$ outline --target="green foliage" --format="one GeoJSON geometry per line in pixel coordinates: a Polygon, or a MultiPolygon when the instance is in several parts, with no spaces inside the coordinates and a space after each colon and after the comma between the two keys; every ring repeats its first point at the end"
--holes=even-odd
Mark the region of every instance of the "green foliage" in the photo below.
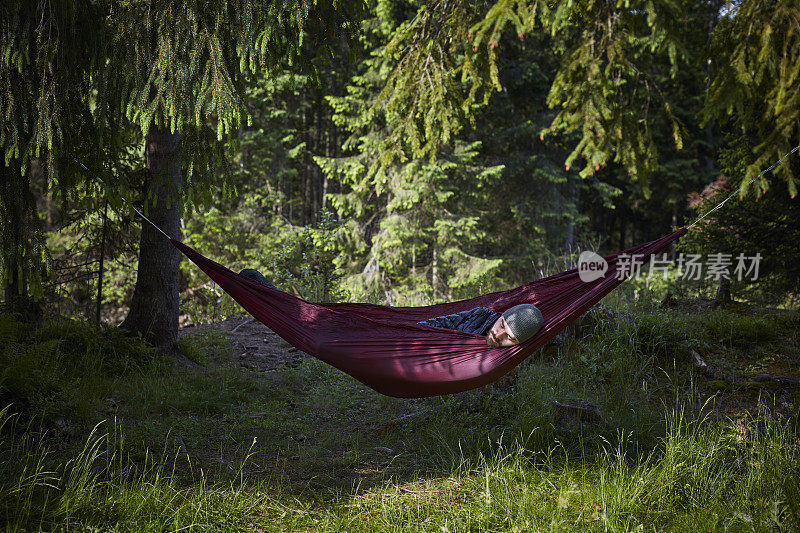
{"type": "MultiPolygon", "coordinates": [[[[619,164],[579,175],[560,165],[582,138],[568,128],[544,136],[557,113],[548,110],[547,94],[563,67],[558,50],[579,38],[568,32],[579,30],[578,20],[563,20],[564,31],[552,37],[536,32],[523,41],[513,39],[497,50],[487,44],[487,34],[497,43],[506,24],[527,22],[539,15],[509,15],[499,3],[485,16],[499,24],[473,37],[491,52],[502,90],[475,118],[474,128],[439,139],[434,149],[425,149],[428,159],[395,160],[386,146],[398,130],[409,140],[413,113],[395,115],[394,104],[417,95],[416,89],[403,96],[396,85],[388,102],[380,89],[386,76],[395,84],[398,60],[413,63],[409,55],[392,55],[396,43],[452,30],[425,30],[418,25],[457,24],[456,3],[423,5],[379,2],[375,17],[365,25],[370,57],[362,62],[345,95],[328,98],[336,111],[335,123],[351,135],[343,143],[344,157],[316,159],[328,176],[344,185],[342,192],[329,195],[338,212],[356,220],[350,222],[340,261],[357,296],[380,295],[388,301],[425,302],[440,294],[449,297],[463,285],[473,285],[481,277],[495,277],[497,287],[525,282],[540,274],[549,258],[587,244],[596,230],[600,239],[611,233],[620,219],[620,246],[631,245],[624,234],[628,219],[648,218],[648,224],[636,225],[634,239],[654,238],[670,224],[684,209],[685,194],[705,182],[713,169],[707,165],[715,136],[701,129],[695,116],[702,104],[703,71],[688,63],[677,82],[668,75],[671,58],[665,47],[650,51],[647,38],[626,44],[628,66],[658,84],[668,98],[678,100],[674,114],[690,152],[675,153],[670,118],[658,115],[658,127],[648,129],[649,142],[671,158],[652,168],[659,179],[652,184],[631,181],[619,164]]],[[[618,105],[635,110],[647,97],[647,82],[629,83],[633,95],[614,90],[609,98],[636,99],[618,105]]],[[[696,9],[684,24],[688,28],[707,23],[709,9],[696,9]]],[[[702,43],[693,47],[688,61],[696,61],[702,43]]],[[[662,12],[653,24],[665,24],[662,12]]],[[[636,122],[637,129],[654,120],[636,122]]]]}
{"type": "MultiPolygon", "coordinates": [[[[58,2],[13,0],[5,7],[0,29],[0,112],[4,119],[4,126],[0,134],[0,148],[3,154],[0,202],[0,286],[17,283],[20,293],[30,286],[34,297],[41,298],[43,282],[53,275],[31,188],[34,173],[43,175],[43,189],[63,201],[78,199],[82,208],[95,208],[103,202],[97,186],[74,161],[77,154],[92,167],[109,169],[108,175],[116,174],[130,136],[123,121],[97,118],[94,113],[98,110],[98,82],[103,78],[98,69],[124,67],[105,62],[103,54],[107,51],[107,35],[102,23],[111,3],[90,1],[58,2]]],[[[118,190],[111,200],[120,203],[118,190]]]]}
{"type": "Polygon", "coordinates": [[[15,409],[31,409],[31,414],[50,420],[59,416],[84,417],[92,415],[100,402],[110,394],[113,377],[157,368],[160,363],[154,351],[141,340],[127,338],[117,329],[90,325],[77,321],[55,318],[39,328],[16,321],[9,315],[3,313],[0,317],[0,336],[3,342],[0,351],[0,395],[5,403],[15,402],[15,409]]]}
{"type": "Polygon", "coordinates": [[[485,75],[491,80],[492,88],[500,89],[497,70],[493,60],[493,48],[483,47],[473,55],[464,56],[462,48],[470,28],[479,13],[474,3],[445,1],[430,3],[410,3],[416,10],[414,17],[393,27],[392,16],[401,2],[379,1],[375,12],[381,20],[378,27],[385,32],[389,26],[392,30],[382,55],[390,61],[391,75],[384,74],[383,86],[366,115],[369,120],[385,116],[390,129],[380,145],[379,156],[369,167],[369,173],[380,177],[388,166],[396,159],[405,160],[404,148],[415,158],[427,155],[435,157],[441,144],[447,144],[477,106],[479,89],[483,89],[483,105],[489,100],[489,90],[482,87],[485,75]],[[468,80],[473,82],[472,90],[464,91],[462,83],[468,80]],[[463,65],[458,63],[463,56],[463,65]]]}
{"type": "MultiPolygon", "coordinates": [[[[705,403],[703,381],[670,354],[690,327],[694,346],[721,359],[714,363],[735,364],[739,347],[749,353],[770,345],[793,365],[799,314],[750,316],[752,327],[738,314],[723,310],[701,313],[658,310],[638,301],[618,310],[621,322],[614,327],[599,309],[589,317],[586,335],[519,366],[515,386],[496,386],[438,398],[398,399],[380,396],[332,367],[309,357],[262,373],[232,365],[221,331],[182,339],[207,366],[200,372],[162,367],[111,375],[86,367],[83,376],[96,372],[105,383],[100,389],[115,391],[113,410],[103,405],[80,425],[45,421],[41,428],[0,412],[0,509],[10,529],[112,529],[123,531],[184,528],[229,531],[254,528],[329,531],[480,529],[511,530],[581,529],[585,530],[796,529],[800,518],[795,502],[800,464],[796,415],[780,416],[781,405],[755,396],[726,396],[705,403]],[[565,426],[553,423],[552,403],[582,397],[600,406],[605,422],[565,426]],[[712,407],[731,405],[733,418],[712,407]],[[113,413],[116,421],[94,425],[97,420],[113,413]],[[723,336],[731,328],[742,335],[723,336]]],[[[17,342],[29,326],[0,319],[0,345],[17,342]]],[[[69,343],[88,343],[66,329],[45,330],[37,338],[55,340],[61,330],[69,343]]],[[[74,359],[63,360],[57,370],[65,374],[74,359]]]]}
{"type": "MultiPolygon", "coordinates": [[[[796,245],[799,239],[800,199],[791,197],[787,181],[774,178],[766,183],[773,188],[771,193],[760,197],[753,193],[737,198],[733,198],[721,208],[702,220],[679,242],[678,249],[685,252],[706,254],[719,253],[730,254],[733,263],[730,269],[732,293],[763,302],[792,304],[797,292],[800,274],[796,260],[796,245]],[[752,280],[754,272],[739,278],[734,271],[740,254],[749,258],[760,255],[757,281],[752,280]]],[[[743,180],[752,164],[754,151],[746,137],[730,137],[720,156],[724,176],[694,197],[697,216],[705,215],[733,192],[733,186],[743,180]]],[[[796,157],[785,163],[792,168],[800,168],[796,157]]]]}
{"type": "MultiPolygon", "coordinates": [[[[793,90],[799,75],[800,39],[797,32],[798,6],[790,0],[736,2],[723,10],[723,2],[693,3],[636,1],[618,2],[569,1],[556,4],[535,0],[500,0],[484,3],[438,1],[425,7],[394,41],[406,47],[391,75],[380,104],[403,118],[389,124],[391,145],[385,153],[396,157],[405,146],[414,157],[434,153],[437,136],[452,137],[470,114],[475,93],[502,89],[497,72],[497,48],[504,33],[524,40],[529,35],[548,34],[554,39],[553,50],[560,58],[549,88],[548,103],[556,112],[550,124],[541,130],[542,137],[558,131],[577,132],[579,139],[564,162],[569,169],[580,157],[585,178],[612,162],[619,163],[630,175],[641,179],[657,169],[661,150],[670,146],[658,142],[657,136],[666,136],[680,150],[693,120],[679,111],[686,101],[669,89],[669,79],[678,79],[682,71],[698,71],[701,60],[707,59],[710,66],[702,115],[735,122],[760,136],[757,159],[748,169],[748,178],[796,144],[798,103],[793,90]],[[469,90],[453,85],[459,71],[469,90]],[[452,64],[439,58],[445,51],[452,64]],[[452,99],[437,96],[449,92],[452,99]],[[424,102],[423,115],[417,103],[424,102]]],[[[792,195],[796,194],[793,174],[785,166],[781,170],[792,195]]]]}
{"type": "Polygon", "coordinates": [[[273,259],[272,270],[275,274],[274,282],[279,286],[290,287],[306,300],[317,302],[332,302],[347,301],[350,294],[339,284],[342,276],[335,263],[339,250],[337,236],[343,223],[335,219],[332,211],[324,209],[320,213],[318,221],[312,226],[307,226],[297,233],[291,243],[287,246],[273,259]]]}
{"type": "Polygon", "coordinates": [[[329,102],[335,111],[334,122],[349,135],[343,143],[344,156],[314,158],[327,176],[341,184],[341,192],[329,194],[331,204],[346,221],[340,232],[340,251],[335,264],[348,275],[347,283],[355,296],[363,298],[382,293],[392,303],[397,304],[396,298],[406,296],[412,301],[438,300],[460,287],[473,284],[488,276],[502,264],[496,253],[483,252],[489,238],[483,216],[475,213],[485,211],[489,188],[499,180],[502,165],[486,165],[479,157],[480,143],[442,138],[430,159],[417,159],[390,165],[381,163],[387,149],[386,126],[399,118],[390,107],[382,108],[382,88],[390,68],[399,60],[395,56],[397,44],[409,32],[408,24],[435,24],[426,18],[424,6],[412,22],[406,21],[400,4],[385,2],[378,5],[375,18],[367,22],[369,58],[362,62],[346,89],[347,95],[330,97],[329,102]]]}
{"type": "Polygon", "coordinates": [[[657,167],[658,151],[651,126],[651,105],[659,105],[657,113],[667,116],[674,142],[679,149],[682,145],[684,126],[674,114],[672,105],[658,89],[662,80],[657,76],[660,69],[677,72],[680,28],[676,25],[678,6],[672,2],[586,2],[564,3],[547,16],[543,26],[553,34],[563,36],[563,56],[549,93],[548,103],[559,110],[549,130],[580,131],[581,139],[564,162],[569,168],[579,156],[585,163],[580,175],[588,176],[611,160],[617,162],[632,176],[645,177],[657,167]],[[666,66],[652,60],[654,55],[668,57],[666,66]]]}
{"type": "MultiPolygon", "coordinates": [[[[749,161],[744,171],[729,177],[740,181],[747,191],[751,179],[757,178],[756,186],[760,192],[766,191],[770,184],[766,176],[759,177],[760,171],[777,160],[797,144],[800,137],[800,103],[796,90],[800,77],[800,4],[791,0],[744,0],[731,6],[715,27],[710,45],[709,58],[712,69],[706,106],[704,112],[705,118],[715,117],[732,122],[749,134],[758,135],[758,141],[754,149],[756,157],[749,161]]],[[[787,182],[788,193],[793,197],[797,195],[796,172],[790,163],[779,166],[775,172],[787,182]]]]}
{"type": "Polygon", "coordinates": [[[246,104],[246,87],[260,71],[270,76],[277,74],[286,66],[316,74],[315,59],[330,52],[332,43],[349,36],[360,13],[361,2],[343,2],[329,7],[313,2],[280,2],[267,4],[242,0],[210,3],[198,2],[178,5],[168,1],[151,3],[135,2],[117,7],[109,28],[108,63],[118,69],[103,78],[98,107],[112,119],[117,109],[124,109],[125,118],[139,125],[144,135],[152,125],[183,133],[182,154],[186,170],[185,200],[209,204],[213,190],[230,186],[228,173],[219,174],[219,163],[226,163],[224,138],[237,137],[240,128],[251,120],[246,104]],[[307,35],[316,40],[313,52],[303,44],[307,35]],[[330,26],[323,29],[319,23],[324,19],[330,26]],[[195,168],[200,174],[193,179],[195,168]]]}
{"type": "MultiPolygon", "coordinates": [[[[274,218],[272,227],[264,228],[262,233],[247,233],[247,225],[263,227],[264,221],[249,220],[248,203],[243,202],[243,209],[234,217],[226,217],[214,208],[194,218],[191,226],[206,230],[193,232],[188,241],[208,255],[218,258],[231,269],[256,268],[279,288],[308,300],[318,302],[346,301],[350,296],[340,283],[341,274],[333,262],[339,252],[338,237],[342,223],[335,219],[331,210],[322,210],[316,223],[303,227],[289,226],[274,218]]],[[[188,262],[183,265],[189,286],[202,282],[200,286],[188,290],[181,307],[193,324],[205,324],[219,321],[241,313],[241,308],[238,304],[206,278],[205,274],[188,262]]]]}
{"type": "MultiPolygon", "coordinates": [[[[87,319],[95,319],[101,247],[103,252],[103,284],[101,310],[112,312],[119,302],[124,302],[132,290],[136,277],[136,247],[134,243],[138,240],[132,221],[125,213],[110,209],[106,210],[89,207],[83,215],[73,218],[62,212],[57,215],[54,228],[47,232],[47,248],[52,257],[54,275],[42,299],[53,310],[62,315],[87,319]]],[[[78,207],[71,203],[63,211],[70,211],[78,207]]],[[[107,318],[109,314],[101,313],[101,319],[107,318]]]]}
{"type": "Polygon", "coordinates": [[[98,2],[83,1],[62,3],[55,10],[49,2],[39,1],[12,0],[5,6],[0,35],[0,112],[5,119],[0,136],[4,167],[9,167],[14,160],[16,169],[6,169],[24,177],[33,159],[43,159],[50,178],[55,177],[56,161],[64,156],[64,145],[92,132],[89,101],[92,84],[90,75],[96,66],[97,54],[104,49],[103,33],[96,31],[75,31],[76,28],[95,27],[105,6],[98,2]]]}
{"type": "MultiPolygon", "coordinates": [[[[120,198],[138,201],[149,177],[141,170],[143,134],[152,126],[181,132],[186,181],[182,191],[186,229],[196,247],[235,267],[278,268],[309,288],[297,292],[325,295],[327,289],[303,273],[302,227],[315,223],[323,209],[332,206],[338,219],[336,268],[354,297],[417,303],[449,298],[490,282],[492,289],[529,280],[543,270],[543,262],[597,236],[602,248],[617,249],[661,234],[685,215],[685,196],[714,177],[720,120],[750,135],[746,166],[727,177],[743,182],[796,143],[797,15],[797,7],[790,1],[742,2],[721,10],[721,2],[618,2],[502,0],[495,2],[377,0],[368,4],[301,2],[255,3],[244,0],[217,2],[73,2],[51,11],[48,2],[10,2],[0,38],[0,109],[8,125],[0,134],[5,159],[0,203],[0,281],[41,296],[54,272],[35,209],[35,166],[46,177],[42,192],[62,202],[63,222],[84,217],[88,228],[108,197],[115,226],[132,214],[120,198]],[[108,183],[102,188],[75,158],[108,183]]],[[[791,271],[765,277],[764,285],[742,289],[777,301],[793,291],[791,271]]],[[[793,195],[795,169],[788,159],[777,169],[793,195]]],[[[115,279],[105,298],[123,301],[128,291],[115,279]]],[[[185,270],[185,287],[198,285],[197,271],[185,270]]],[[[133,248],[112,248],[109,257],[128,257],[133,248]]],[[[58,246],[56,261],[74,240],[68,237],[58,246]]],[[[792,205],[767,202],[774,210],[792,205]]]]}
{"type": "MultiPolygon", "coordinates": [[[[130,126],[137,126],[144,137],[151,127],[182,133],[181,153],[186,170],[180,198],[160,198],[161,203],[178,201],[190,207],[210,203],[212,193],[221,185],[224,193],[232,186],[226,169],[229,145],[218,141],[235,136],[248,117],[244,89],[258,72],[277,73],[285,66],[317,75],[316,61],[340,39],[347,40],[361,12],[362,2],[339,2],[330,6],[312,2],[265,3],[240,0],[222,2],[122,1],[113,0],[52,3],[14,0],[6,9],[0,34],[0,111],[7,126],[0,133],[0,145],[3,155],[3,184],[12,186],[0,190],[0,212],[2,219],[0,250],[0,285],[17,284],[21,293],[28,282],[38,289],[41,282],[42,240],[37,228],[26,173],[33,159],[41,159],[54,188],[74,193],[76,185],[94,177],[83,173],[83,163],[76,162],[76,153],[94,169],[116,166],[98,163],[108,158],[114,162],[129,142],[140,143],[142,138],[131,137],[130,126]],[[303,46],[307,35],[314,40],[311,46],[303,46]],[[17,272],[29,272],[27,278],[17,272]]],[[[132,199],[130,181],[109,171],[104,179],[115,208],[124,196],[132,199]]],[[[160,187],[147,187],[148,194],[154,196],[160,187]]]]}
{"type": "Polygon", "coordinates": [[[660,110],[668,116],[675,143],[681,146],[682,124],[672,111],[672,103],[659,94],[656,72],[650,69],[652,53],[662,54],[669,59],[668,68],[676,72],[680,50],[678,6],[672,3],[632,2],[563,2],[554,7],[545,2],[535,1],[502,0],[494,3],[438,2],[420,10],[416,18],[394,41],[405,44],[404,54],[389,79],[390,92],[385,92],[386,108],[405,119],[394,122],[390,138],[397,147],[404,141],[414,156],[433,153],[435,139],[442,134],[447,141],[463,122],[462,116],[470,113],[476,93],[502,89],[498,75],[496,49],[507,25],[512,26],[519,40],[530,34],[546,33],[556,38],[555,49],[562,57],[549,91],[548,104],[559,109],[549,127],[542,129],[541,136],[555,130],[580,131],[580,140],[565,161],[568,169],[578,156],[586,162],[581,175],[586,177],[613,158],[634,176],[644,176],[655,167],[658,153],[648,124],[651,101],[655,96],[661,99],[660,110]],[[469,88],[465,97],[451,87],[457,72],[469,88]],[[438,122],[424,121],[416,105],[424,101],[424,117],[440,117],[438,122]],[[440,59],[446,49],[448,57],[460,58],[452,66],[440,59]],[[454,99],[436,98],[449,90],[454,99]],[[409,127],[416,120],[420,126],[409,127]]]}
{"type": "Polygon", "coordinates": [[[700,315],[700,323],[706,330],[711,338],[716,339],[722,346],[734,343],[746,347],[755,345],[775,336],[778,328],[774,318],[763,316],[759,317],[731,314],[724,314],[718,311],[700,315]]]}
{"type": "Polygon", "coordinates": [[[24,176],[20,176],[18,165],[4,166],[0,167],[0,286],[9,288],[22,296],[29,284],[33,287],[34,296],[41,296],[41,281],[47,278],[51,265],[50,256],[44,242],[41,226],[36,215],[35,200],[29,189],[28,181],[24,176]],[[35,264],[35,268],[28,267],[35,264]]]}

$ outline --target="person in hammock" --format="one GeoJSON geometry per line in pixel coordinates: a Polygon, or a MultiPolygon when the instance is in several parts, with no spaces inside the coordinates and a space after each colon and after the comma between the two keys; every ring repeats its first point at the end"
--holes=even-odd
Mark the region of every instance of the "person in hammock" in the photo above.
{"type": "MultiPolygon", "coordinates": [[[[543,319],[540,310],[532,304],[520,304],[500,313],[484,307],[478,307],[458,313],[426,319],[419,324],[486,336],[487,345],[493,347],[502,347],[516,345],[527,340],[536,334],[543,325],[543,319]]],[[[244,269],[239,273],[268,287],[279,290],[258,271],[254,269],[244,269]]]]}
{"type": "Polygon", "coordinates": [[[484,307],[478,307],[455,314],[435,317],[418,323],[425,325],[456,330],[486,336],[487,346],[496,347],[513,346],[525,341],[534,336],[541,328],[543,324],[543,318],[539,309],[531,304],[520,304],[500,313],[484,307]]]}

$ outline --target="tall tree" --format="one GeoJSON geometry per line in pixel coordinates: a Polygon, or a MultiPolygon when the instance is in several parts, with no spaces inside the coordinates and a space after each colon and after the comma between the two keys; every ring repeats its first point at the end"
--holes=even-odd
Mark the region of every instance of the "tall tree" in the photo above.
{"type": "Polygon", "coordinates": [[[387,123],[398,119],[392,112],[374,106],[395,60],[386,44],[414,15],[416,8],[408,2],[378,1],[375,8],[375,17],[366,22],[368,57],[359,64],[344,96],[328,98],[335,111],[334,121],[342,128],[344,156],[316,158],[326,175],[342,185],[341,192],[329,194],[332,206],[347,220],[340,232],[342,249],[336,264],[349,275],[350,288],[358,295],[379,293],[395,305],[398,292],[416,298],[440,300],[450,297],[453,290],[476,282],[483,276],[496,270],[502,260],[477,251],[487,237],[482,207],[487,203],[487,187],[498,180],[502,167],[482,164],[478,157],[480,143],[454,139],[438,142],[432,157],[395,163],[376,170],[386,144],[387,123]]]}
{"type": "Polygon", "coordinates": [[[499,0],[493,3],[478,3],[455,0],[442,0],[423,5],[420,13],[393,41],[392,48],[401,56],[383,94],[387,106],[404,118],[393,127],[392,146],[396,153],[406,149],[418,154],[431,150],[432,138],[451,135],[471,112],[471,105],[479,94],[502,89],[497,74],[497,48],[507,26],[521,39],[530,33],[545,32],[551,35],[560,54],[559,64],[549,89],[548,103],[557,109],[550,126],[540,132],[545,136],[558,131],[579,133],[578,142],[566,158],[566,167],[573,167],[580,157],[583,177],[611,162],[618,162],[634,176],[644,176],[652,170],[658,154],[649,125],[654,106],[669,117],[676,143],[681,143],[681,123],[672,112],[672,103],[659,92],[655,71],[648,66],[647,59],[652,52],[663,52],[670,60],[670,68],[675,69],[680,42],[676,28],[680,11],[674,2],[627,1],[572,1],[553,4],[542,0],[499,0]],[[453,90],[457,78],[467,83],[467,90],[453,90]]]}
{"type": "MultiPolygon", "coordinates": [[[[405,151],[418,155],[431,152],[435,138],[451,136],[469,116],[475,94],[501,88],[496,73],[497,49],[507,26],[520,38],[535,32],[547,32],[560,43],[560,61],[547,100],[557,111],[549,127],[541,131],[545,136],[557,131],[576,132],[580,138],[566,160],[567,167],[579,162],[584,177],[611,163],[619,163],[631,176],[644,178],[655,169],[660,154],[654,127],[658,121],[666,122],[675,147],[682,148],[686,125],[675,111],[676,97],[664,90],[665,72],[671,79],[676,77],[697,34],[685,31],[683,23],[700,4],[718,10],[720,2],[652,2],[648,0],[578,0],[553,3],[542,0],[501,0],[479,3],[456,0],[442,0],[425,4],[420,14],[392,42],[399,59],[383,94],[384,104],[404,119],[394,124],[388,138],[395,158],[405,151]],[[468,83],[469,90],[451,90],[458,78],[468,83]],[[649,60],[655,53],[667,59],[663,64],[649,60]]],[[[797,139],[800,104],[795,87],[800,76],[800,5],[794,0],[745,0],[728,4],[723,17],[710,33],[709,93],[702,110],[705,117],[733,118],[761,138],[756,150],[760,154],[746,176],[756,177],[758,168],[788,150],[797,139]]],[[[788,181],[790,194],[795,194],[794,178],[786,165],[778,172],[788,181]]]]}
{"type": "MultiPolygon", "coordinates": [[[[208,202],[213,191],[230,184],[224,138],[235,137],[248,116],[245,89],[257,72],[275,73],[287,64],[315,73],[314,56],[325,51],[329,40],[348,30],[360,11],[360,2],[343,2],[331,7],[313,2],[287,2],[267,3],[244,0],[230,0],[210,3],[198,0],[177,3],[170,0],[121,2],[110,15],[109,26],[113,32],[97,116],[114,118],[116,109],[124,109],[126,118],[140,126],[145,136],[145,151],[149,173],[143,206],[151,218],[174,238],[178,237],[180,206],[184,200],[190,209],[199,203],[208,202]],[[314,55],[304,53],[303,40],[309,37],[315,41],[314,55]]],[[[167,352],[176,349],[178,309],[178,252],[152,228],[143,229],[140,245],[139,270],[131,310],[123,326],[146,337],[167,352]]]]}
{"type": "MultiPolygon", "coordinates": [[[[247,115],[245,87],[257,72],[273,73],[286,66],[316,75],[315,61],[328,50],[327,42],[349,32],[361,12],[361,1],[339,2],[333,6],[313,1],[272,3],[230,0],[220,2],[156,0],[44,1],[11,0],[2,6],[0,104],[4,122],[0,138],[4,155],[3,177],[11,180],[0,198],[4,214],[32,214],[25,175],[32,157],[43,158],[54,182],[66,190],[75,185],[78,166],[71,161],[77,152],[95,169],[105,149],[114,144],[113,133],[129,122],[139,126],[144,139],[149,177],[142,201],[149,215],[176,232],[180,209],[184,201],[189,208],[208,201],[218,186],[226,184],[224,143],[218,141],[237,134],[247,115]],[[305,39],[313,41],[310,46],[302,47],[305,39]]],[[[142,258],[133,311],[127,326],[168,350],[174,347],[177,310],[177,254],[165,239],[153,239],[145,229],[141,245],[142,258]],[[172,273],[152,280],[152,274],[167,267],[172,273]],[[156,306],[155,322],[147,317],[156,306]]],[[[24,295],[26,283],[38,283],[42,270],[35,264],[43,249],[26,231],[36,225],[18,218],[3,218],[2,284],[24,295]]],[[[124,184],[108,183],[112,192],[124,184]]]]}
{"type": "Polygon", "coordinates": [[[98,66],[98,51],[104,47],[102,26],[104,2],[86,1],[50,1],[10,0],[0,5],[0,114],[3,120],[0,138],[3,159],[0,163],[0,283],[5,289],[6,306],[13,311],[32,317],[38,315],[37,306],[31,297],[40,292],[42,279],[47,275],[47,256],[30,186],[28,170],[33,160],[37,159],[45,167],[49,189],[66,193],[81,177],[71,159],[71,149],[85,152],[87,160],[99,159],[102,133],[94,126],[91,114],[92,74],[98,66]]]}

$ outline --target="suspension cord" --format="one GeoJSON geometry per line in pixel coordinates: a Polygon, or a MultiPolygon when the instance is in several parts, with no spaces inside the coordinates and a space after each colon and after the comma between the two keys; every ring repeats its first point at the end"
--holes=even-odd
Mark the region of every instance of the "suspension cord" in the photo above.
{"type": "MultiPolygon", "coordinates": [[[[164,231],[146,216],[132,203],[128,201],[123,197],[120,197],[123,201],[132,207],[137,214],[151,225],[168,239],[172,240],[172,238],[164,231]]],[[[106,182],[96,175],[86,167],[83,163],[72,157],[73,160],[79,165],[92,177],[105,186],[106,186],[106,182]]]]}
{"type": "MultiPolygon", "coordinates": [[[[781,157],[778,161],[759,173],[759,175],[753,178],[746,184],[749,185],[768,172],[772,171],[775,168],[787,157],[800,149],[800,145],[798,145],[781,157]]],[[[719,209],[732,197],[743,189],[746,186],[742,185],[716,206],[700,217],[687,227],[688,229],[710,214],[719,209]]]]}

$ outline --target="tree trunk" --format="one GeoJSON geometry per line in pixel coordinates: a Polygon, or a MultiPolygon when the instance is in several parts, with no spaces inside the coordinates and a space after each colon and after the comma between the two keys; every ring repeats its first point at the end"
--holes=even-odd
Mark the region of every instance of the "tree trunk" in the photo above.
{"type": "Polygon", "coordinates": [[[715,299],[715,303],[722,303],[731,302],[730,279],[724,277],[720,277],[719,280],[717,291],[715,299]]]}
{"type": "MultiPolygon", "coordinates": [[[[325,157],[328,158],[332,157],[331,134],[332,124],[329,117],[326,123],[325,134],[325,157]]],[[[327,196],[329,184],[327,172],[322,173],[321,207],[322,210],[325,210],[327,205],[327,196]]]]}
{"type": "Polygon", "coordinates": [[[436,303],[437,295],[437,287],[439,282],[438,277],[438,261],[437,242],[434,242],[433,246],[432,257],[432,271],[431,282],[433,294],[433,299],[436,303]]]}
{"type": "Polygon", "coordinates": [[[302,205],[300,221],[303,226],[308,225],[309,221],[308,215],[310,210],[310,183],[312,170],[310,160],[311,138],[310,129],[313,122],[313,116],[309,116],[313,113],[313,109],[309,106],[304,112],[302,121],[304,146],[303,157],[303,167],[304,169],[301,182],[301,191],[302,205]]]}
{"type": "Polygon", "coordinates": [[[579,215],[580,203],[580,191],[576,180],[578,179],[571,176],[567,176],[568,184],[568,197],[566,200],[574,210],[575,215],[570,220],[567,227],[564,243],[564,248],[567,253],[572,253],[577,246],[577,228],[575,218],[579,215]]]}
{"type": "Polygon", "coordinates": [[[104,269],[105,247],[107,232],[107,221],[108,201],[106,200],[104,204],[100,246],[99,249],[99,261],[97,295],[95,320],[99,325],[101,322],[102,298],[104,275],[104,269]]]}
{"type": "MultiPolygon", "coordinates": [[[[318,213],[321,209],[322,203],[321,199],[322,193],[322,174],[321,169],[313,160],[313,156],[310,157],[314,174],[313,191],[313,211],[311,219],[313,221],[317,220],[318,213]]],[[[319,154],[321,150],[323,134],[322,132],[323,126],[323,109],[322,95],[318,92],[316,107],[316,136],[313,154],[319,154]]]]}
{"type": "MultiPolygon", "coordinates": [[[[179,307],[179,273],[180,253],[161,233],[146,221],[142,221],[137,279],[130,310],[121,327],[133,333],[141,334],[147,340],[164,353],[178,356],[177,338],[179,307]]],[[[147,186],[145,215],[170,236],[180,240],[179,206],[181,183],[180,153],[181,135],[163,128],[151,127],[145,139],[146,166],[150,175],[147,186]]]]}
{"type": "Polygon", "coordinates": [[[26,232],[26,225],[32,231],[35,224],[27,224],[27,222],[35,222],[32,217],[36,217],[35,201],[30,191],[28,177],[20,175],[20,167],[13,159],[7,167],[0,161],[0,214],[5,220],[0,227],[4,242],[2,242],[5,266],[8,270],[8,277],[4,291],[4,309],[24,321],[37,322],[42,317],[41,306],[29,295],[27,273],[29,268],[39,268],[40,265],[31,263],[36,257],[26,258],[26,249],[30,248],[28,240],[36,237],[26,232]]]}

